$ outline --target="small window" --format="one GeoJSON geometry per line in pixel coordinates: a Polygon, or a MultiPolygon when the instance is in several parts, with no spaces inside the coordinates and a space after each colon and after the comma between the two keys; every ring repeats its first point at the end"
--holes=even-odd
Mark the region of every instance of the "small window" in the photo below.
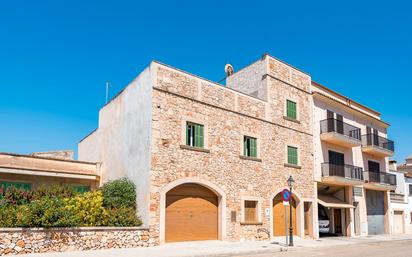
{"type": "Polygon", "coordinates": [[[298,151],[296,147],[288,146],[287,149],[288,164],[297,165],[298,165],[298,151]]]}
{"type": "Polygon", "coordinates": [[[297,113],[296,106],[296,102],[295,102],[288,100],[287,99],[286,107],[287,109],[286,114],[288,118],[295,120],[297,119],[297,113]]]}
{"type": "Polygon", "coordinates": [[[409,184],[409,195],[412,196],[412,184],[409,184]]]}
{"type": "Polygon", "coordinates": [[[187,124],[186,131],[186,145],[194,147],[204,148],[204,126],[202,125],[188,122],[187,124]]]}
{"type": "Polygon", "coordinates": [[[245,136],[244,139],[244,156],[251,157],[257,157],[257,139],[252,137],[245,136]]]}
{"type": "Polygon", "coordinates": [[[410,222],[412,225],[412,211],[410,214],[410,222]]]}
{"type": "Polygon", "coordinates": [[[90,186],[82,185],[73,185],[74,190],[77,192],[83,194],[81,193],[89,192],[90,190],[90,186]]]}
{"type": "Polygon", "coordinates": [[[0,181],[0,191],[2,188],[5,192],[8,188],[13,187],[17,189],[23,189],[25,191],[30,191],[32,186],[32,184],[31,183],[17,182],[0,181]]]}
{"type": "Polygon", "coordinates": [[[244,217],[244,221],[247,223],[254,223],[258,222],[257,211],[257,205],[258,207],[257,201],[244,201],[244,212],[245,210],[244,217]]]}

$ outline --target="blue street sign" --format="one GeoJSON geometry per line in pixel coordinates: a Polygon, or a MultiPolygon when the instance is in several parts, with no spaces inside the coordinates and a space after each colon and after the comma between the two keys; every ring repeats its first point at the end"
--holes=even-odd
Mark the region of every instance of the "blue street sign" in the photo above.
{"type": "Polygon", "coordinates": [[[283,201],[288,202],[290,200],[291,194],[289,190],[288,189],[284,189],[282,192],[282,195],[283,201]]]}

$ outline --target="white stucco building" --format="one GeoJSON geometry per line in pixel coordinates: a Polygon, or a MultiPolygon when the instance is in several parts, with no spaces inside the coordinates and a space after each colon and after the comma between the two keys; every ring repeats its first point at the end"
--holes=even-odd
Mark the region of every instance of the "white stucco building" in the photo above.
{"type": "MultiPolygon", "coordinates": [[[[390,173],[396,175],[397,181],[397,185],[396,189],[391,192],[390,202],[392,219],[391,220],[391,230],[393,234],[412,234],[412,178],[408,176],[408,172],[405,171],[405,169],[398,170],[396,165],[396,161],[390,161],[390,173]]],[[[403,168],[407,165],[405,164],[398,166],[403,168]]]]}

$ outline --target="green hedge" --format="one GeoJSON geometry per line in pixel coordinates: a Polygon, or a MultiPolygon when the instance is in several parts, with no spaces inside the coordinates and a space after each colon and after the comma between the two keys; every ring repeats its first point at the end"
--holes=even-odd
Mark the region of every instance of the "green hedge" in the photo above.
{"type": "Polygon", "coordinates": [[[105,184],[102,188],[92,191],[84,193],[79,193],[71,187],[55,185],[46,187],[42,187],[28,191],[11,187],[6,190],[0,189],[0,227],[42,227],[46,228],[57,227],[102,226],[138,226],[142,224],[136,213],[136,207],[135,200],[131,203],[131,199],[136,199],[136,192],[134,184],[130,181],[126,179],[120,179],[105,184]]]}

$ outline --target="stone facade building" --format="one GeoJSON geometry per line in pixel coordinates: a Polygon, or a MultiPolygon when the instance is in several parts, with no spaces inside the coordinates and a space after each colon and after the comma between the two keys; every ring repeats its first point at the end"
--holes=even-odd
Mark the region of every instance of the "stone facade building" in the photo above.
{"type": "MultiPolygon", "coordinates": [[[[375,189],[387,192],[391,187],[385,183],[365,183],[362,168],[355,171],[363,176],[353,183],[345,177],[345,162],[327,176],[323,172],[327,158],[327,147],[332,144],[331,148],[358,147],[350,156],[360,156],[353,165],[364,165],[367,156],[377,156],[382,168],[386,169],[388,151],[383,155],[366,141],[363,148],[361,141],[361,135],[371,133],[366,126],[379,129],[379,136],[385,137],[387,124],[380,120],[379,114],[313,82],[309,75],[265,53],[261,59],[227,77],[225,86],[213,82],[155,61],[111,101],[100,110],[98,128],[79,143],[79,160],[101,163],[101,181],[105,181],[126,176],[136,183],[138,210],[144,224],[150,228],[150,234],[158,243],[178,241],[216,239],[227,240],[262,240],[285,235],[285,209],[280,193],[287,188],[287,180],[290,175],[295,179],[292,202],[294,234],[303,237],[319,238],[318,210],[322,204],[329,210],[340,210],[341,234],[350,236],[366,230],[355,230],[356,215],[353,197],[354,185],[360,185],[362,192],[370,184],[375,189]],[[354,146],[334,146],[333,134],[339,134],[353,144],[351,138],[341,133],[341,126],[327,137],[322,135],[320,120],[326,119],[329,108],[342,115],[332,118],[342,121],[340,116],[362,123],[362,132],[354,146]],[[335,193],[326,192],[328,187],[335,193]]],[[[366,204],[362,199],[359,210],[363,224],[367,225],[366,204]]],[[[333,216],[328,215],[328,226],[334,225],[333,216]]],[[[328,232],[337,234],[336,227],[328,232]]]]}
{"type": "Polygon", "coordinates": [[[226,87],[155,61],[115,98],[100,110],[98,129],[79,143],[79,160],[102,162],[101,168],[103,181],[127,175],[136,183],[138,192],[138,209],[144,224],[151,227],[151,234],[158,236],[159,242],[208,239],[236,240],[245,239],[264,239],[285,234],[284,209],[279,193],[287,187],[287,179],[291,174],[295,180],[294,199],[294,233],[300,236],[315,236],[316,229],[312,221],[315,211],[315,185],[313,181],[313,154],[311,80],[310,76],[268,55],[264,55],[260,60],[232,75],[227,80],[226,87]],[[293,106],[294,113],[287,113],[287,102],[293,106]]]}

